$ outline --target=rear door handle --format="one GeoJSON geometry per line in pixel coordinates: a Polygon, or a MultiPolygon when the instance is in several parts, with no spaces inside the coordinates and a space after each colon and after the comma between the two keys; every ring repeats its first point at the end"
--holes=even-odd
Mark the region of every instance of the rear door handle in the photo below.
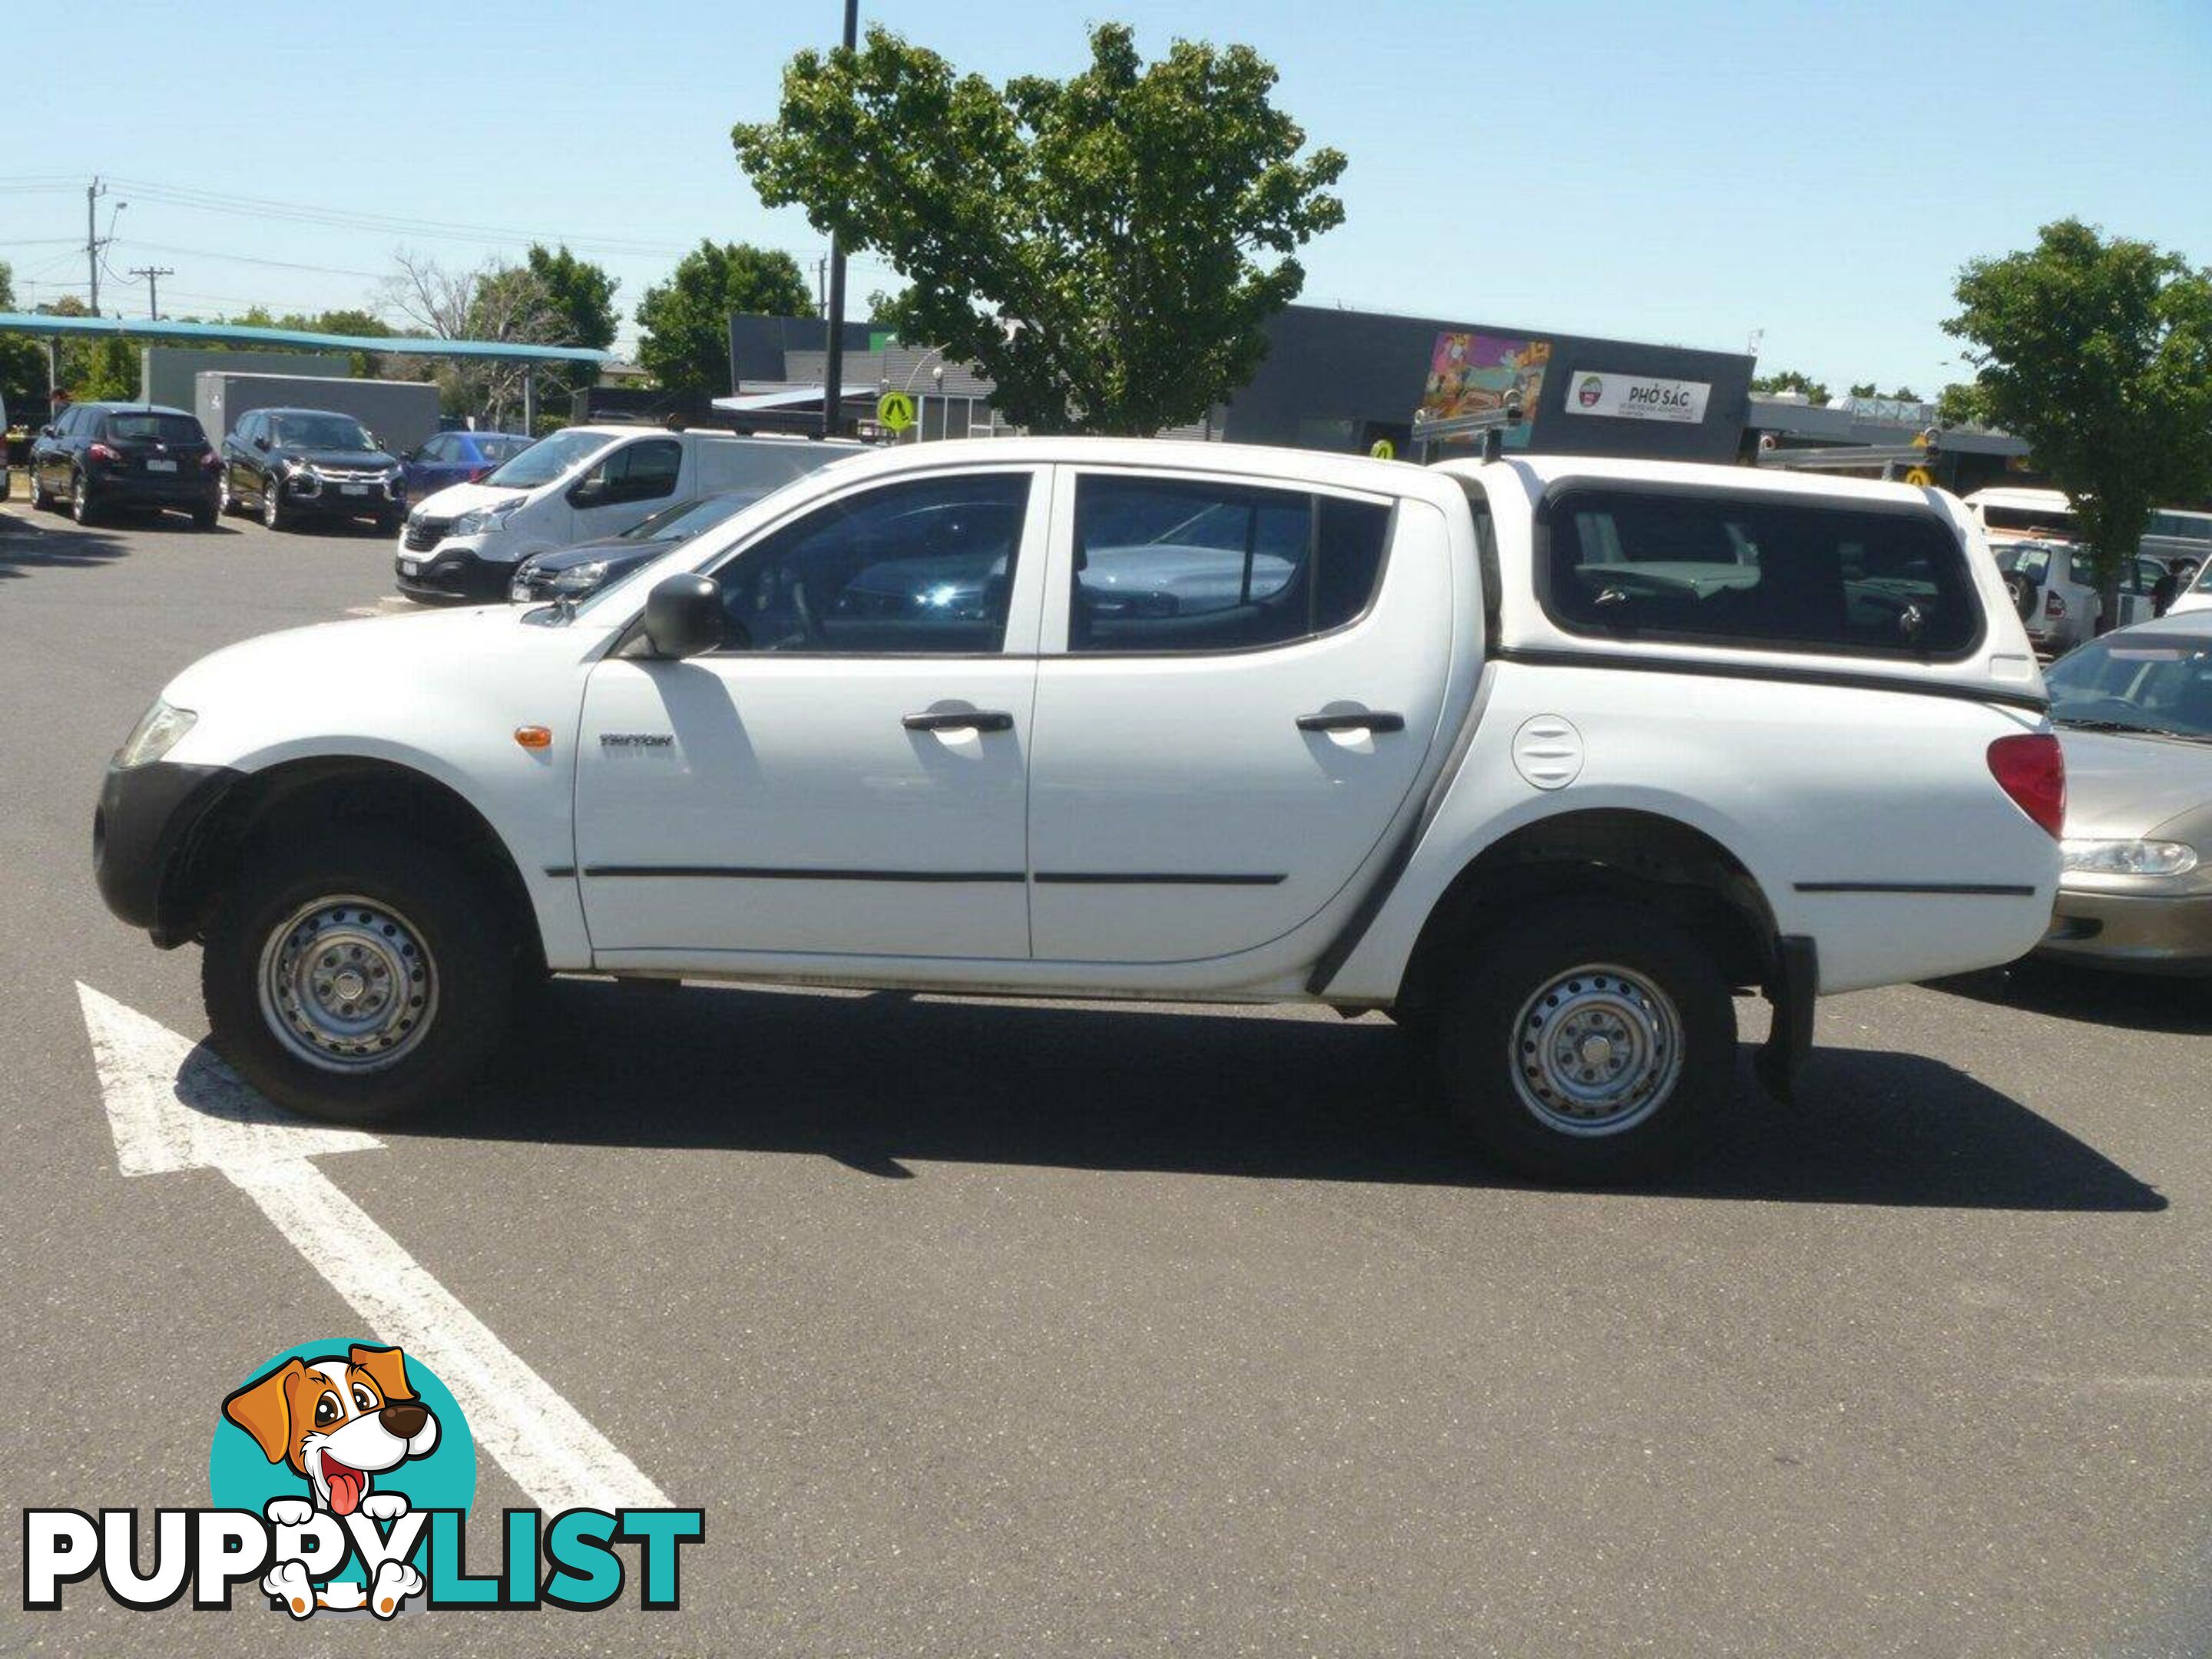
{"type": "Polygon", "coordinates": [[[1014,722],[1011,713],[1000,711],[931,711],[902,716],[902,726],[909,731],[933,732],[973,729],[981,732],[1000,732],[1012,731],[1014,722]]]}
{"type": "Polygon", "coordinates": [[[1405,721],[1401,714],[1390,712],[1350,712],[1311,714],[1297,716],[1296,724],[1301,731],[1321,732],[1357,730],[1364,730],[1375,732],[1396,732],[1404,730],[1405,721]]]}

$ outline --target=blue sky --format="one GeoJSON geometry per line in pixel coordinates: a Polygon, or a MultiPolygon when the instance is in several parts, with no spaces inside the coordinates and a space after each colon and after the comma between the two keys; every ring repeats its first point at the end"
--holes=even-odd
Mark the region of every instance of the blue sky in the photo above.
{"type": "MultiPolygon", "coordinates": [[[[1079,67],[1088,21],[1128,20],[1150,53],[1178,33],[1251,43],[1281,68],[1280,100],[1316,141],[1346,151],[1346,225],[1309,248],[1307,300],[1474,321],[1740,349],[1759,330],[1762,364],[1927,391],[1960,373],[1940,325],[1961,261],[2027,243],[2039,223],[2070,212],[2212,264],[2212,4],[1478,4],[1470,0],[864,0],[861,12],[991,77],[1079,67]]],[[[772,114],[784,59],[839,27],[837,0],[648,0],[304,6],[248,34],[201,6],[109,0],[97,7],[40,10],[40,66],[19,68],[0,183],[0,252],[33,300],[82,287],[83,180],[96,171],[118,182],[100,209],[103,232],[116,203],[114,268],[164,264],[163,311],[212,316],[261,300],[280,310],[364,303],[402,245],[459,266],[563,237],[617,274],[623,312],[702,234],[788,247],[810,267],[821,245],[797,213],[763,210],[730,159],[730,123],[772,114]],[[451,234],[218,212],[176,199],[191,191],[283,199],[337,217],[370,213],[462,228],[451,234]]],[[[103,283],[103,308],[143,309],[145,285],[103,283]]],[[[888,271],[856,264],[854,295],[895,284],[888,271]]]]}

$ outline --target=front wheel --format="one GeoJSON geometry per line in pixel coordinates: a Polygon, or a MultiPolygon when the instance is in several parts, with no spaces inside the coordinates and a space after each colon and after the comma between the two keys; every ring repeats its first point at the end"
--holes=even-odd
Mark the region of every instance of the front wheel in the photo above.
{"type": "Polygon", "coordinates": [[[276,1102],[318,1118],[351,1124],[393,1120],[450,1097],[471,1080],[496,1049],[504,1033],[514,976],[513,953],[501,929],[485,925],[492,898],[463,865],[440,849],[382,836],[345,835],[313,842],[266,860],[248,860],[247,873],[220,902],[208,927],[203,960],[203,996],[216,1046],[242,1076],[276,1102]]]}
{"type": "Polygon", "coordinates": [[[1725,1103],[1734,1083],[1736,1038],[1730,987],[1693,937],[1662,918],[1626,904],[1580,902],[1524,915],[1474,946],[1472,959],[1443,1000],[1436,1051],[1445,1100],[1490,1152],[1515,1171],[1537,1179],[1571,1183],[1618,1181],[1651,1169],[1679,1149],[1698,1117],[1725,1103]]]}
{"type": "Polygon", "coordinates": [[[54,499],[46,489],[35,459],[27,471],[29,504],[34,511],[51,511],[55,505],[54,499]]]}
{"type": "Polygon", "coordinates": [[[289,516],[283,502],[281,477],[264,477],[261,483],[261,519],[265,527],[272,531],[282,531],[289,526],[289,516]]]}

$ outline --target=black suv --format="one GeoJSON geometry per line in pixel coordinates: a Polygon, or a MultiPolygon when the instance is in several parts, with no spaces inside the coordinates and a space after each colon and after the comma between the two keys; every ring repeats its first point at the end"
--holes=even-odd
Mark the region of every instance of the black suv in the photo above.
{"type": "Polygon", "coordinates": [[[221,508],[226,514],[257,507],[264,526],[280,530],[307,519],[333,520],[372,519],[386,534],[396,533],[404,516],[405,497],[402,463],[382,448],[354,416],[331,411],[297,409],[264,409],[243,415],[223,444],[221,472],[221,508]]]}
{"type": "Polygon", "coordinates": [[[217,459],[197,417],[185,410],[150,404],[86,403],[70,405],[58,412],[30,446],[27,465],[31,503],[37,508],[68,509],[79,524],[91,524],[115,507],[185,510],[201,529],[213,526],[217,513],[217,459]]]}

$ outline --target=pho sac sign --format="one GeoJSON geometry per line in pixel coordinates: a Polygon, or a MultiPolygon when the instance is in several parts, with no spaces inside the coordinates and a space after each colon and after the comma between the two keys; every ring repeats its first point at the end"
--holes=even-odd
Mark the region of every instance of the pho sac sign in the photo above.
{"type": "Polygon", "coordinates": [[[1711,388],[1709,383],[1680,381],[1577,369],[1569,377],[1565,405],[1566,413],[1619,418],[1696,423],[1702,421],[1711,388]]]}

